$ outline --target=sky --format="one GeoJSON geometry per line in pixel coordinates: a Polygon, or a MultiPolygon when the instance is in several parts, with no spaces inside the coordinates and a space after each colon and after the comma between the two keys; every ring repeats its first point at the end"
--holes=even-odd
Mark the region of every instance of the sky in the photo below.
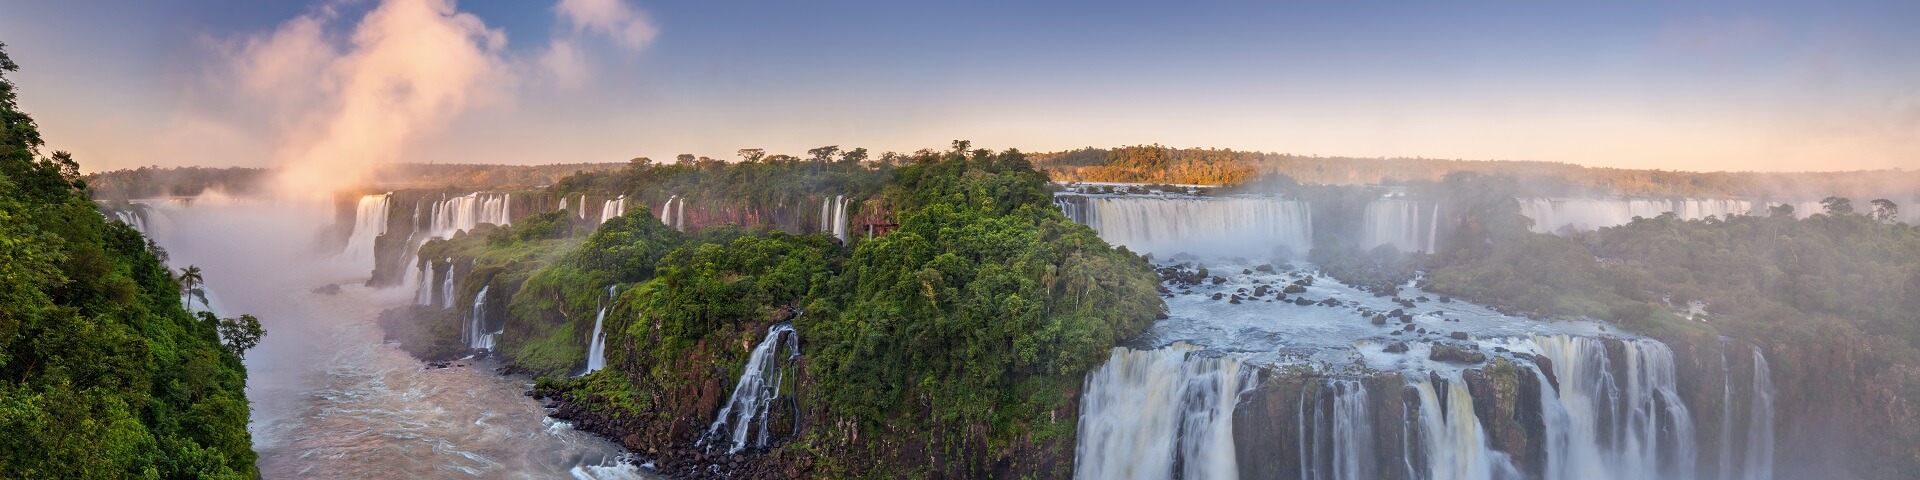
{"type": "Polygon", "coordinates": [[[1822,171],[1920,167],[1920,5],[1911,1],[1429,2],[1169,2],[903,1],[349,0],[310,3],[245,0],[0,0],[0,41],[22,69],[12,75],[51,148],[72,151],[89,172],[149,165],[283,166],[321,177],[391,161],[516,163],[603,162],[688,153],[730,160],[741,147],[798,155],[817,145],[908,152],[965,139],[980,147],[1042,151],[1143,144],[1328,155],[1560,161],[1592,166],[1681,170],[1822,171]]]}

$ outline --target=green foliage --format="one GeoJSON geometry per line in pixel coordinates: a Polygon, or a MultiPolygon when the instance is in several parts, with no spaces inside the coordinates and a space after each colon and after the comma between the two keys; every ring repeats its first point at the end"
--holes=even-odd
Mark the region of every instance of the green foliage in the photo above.
{"type": "MultiPolygon", "coordinates": [[[[75,161],[63,151],[40,157],[42,142],[32,119],[17,108],[15,86],[0,76],[0,432],[0,478],[248,478],[257,476],[246,423],[245,372],[238,356],[221,345],[216,325],[193,318],[180,304],[181,286],[139,233],[122,224],[106,222],[84,192],[75,161]]],[[[0,50],[0,75],[16,67],[0,50]]]]}
{"type": "MultiPolygon", "coordinates": [[[[669,364],[687,348],[723,328],[734,332],[746,326],[763,324],[776,306],[799,304],[819,284],[832,277],[841,260],[840,249],[825,237],[816,235],[799,236],[776,232],[763,236],[740,236],[724,243],[691,242],[679,248],[659,262],[658,276],[621,297],[622,318],[640,318],[626,327],[628,335],[644,339],[659,331],[658,341],[642,351],[658,365],[669,364]]],[[[611,363],[622,356],[609,353],[611,363]]]]}
{"type": "MultiPolygon", "coordinates": [[[[946,425],[984,425],[995,442],[1020,432],[1014,425],[1044,423],[1043,412],[1065,401],[1058,392],[1072,388],[1118,341],[1137,335],[1165,308],[1154,291],[1157,279],[1144,259],[1110,247],[1090,230],[1069,221],[1051,206],[1044,175],[1034,171],[1017,150],[996,154],[979,151],[920,155],[900,171],[888,188],[889,200],[903,209],[900,231],[859,245],[831,295],[812,303],[799,324],[816,372],[833,406],[868,424],[902,418],[928,418],[946,425]],[[908,413],[910,404],[931,407],[927,415],[908,413]]],[[[955,445],[966,437],[957,430],[934,434],[955,445]]]]}
{"type": "Polygon", "coordinates": [[[659,222],[645,206],[638,206],[600,226],[585,241],[558,260],[535,271],[512,297],[509,308],[511,316],[504,344],[513,346],[505,350],[518,366],[541,375],[555,375],[571,372],[583,365],[594,318],[599,309],[608,305],[607,286],[636,283],[653,277],[656,263],[685,240],[685,235],[659,222]]]}

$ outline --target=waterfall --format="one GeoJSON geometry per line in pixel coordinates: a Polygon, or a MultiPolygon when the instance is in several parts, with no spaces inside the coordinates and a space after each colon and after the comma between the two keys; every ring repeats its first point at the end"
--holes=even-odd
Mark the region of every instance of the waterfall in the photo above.
{"type": "Polygon", "coordinates": [[[1558,335],[1532,338],[1542,354],[1551,360],[1554,375],[1559,383],[1555,405],[1546,404],[1544,394],[1542,409],[1550,431],[1564,437],[1564,442],[1551,442],[1546,455],[1547,469],[1559,479],[1657,478],[1692,478],[1696,462],[1696,439],[1690,414],[1679,396],[1672,353],[1664,344],[1650,340],[1621,340],[1622,359],[1609,358],[1604,340],[1558,335]]]}
{"type": "Polygon", "coordinates": [[[494,335],[500,333],[487,328],[485,299],[490,286],[484,284],[482,289],[477,293],[474,299],[472,312],[463,333],[463,337],[473,350],[491,350],[494,345],[494,335]]]}
{"type": "Polygon", "coordinates": [[[443,277],[441,288],[442,309],[448,309],[453,308],[454,288],[455,290],[456,267],[453,263],[450,257],[445,260],[447,265],[445,277],[443,277]]]}
{"type": "Polygon", "coordinates": [[[605,367],[606,361],[604,352],[605,348],[605,335],[603,329],[603,324],[608,311],[612,305],[617,286],[609,285],[607,291],[607,299],[597,313],[588,351],[586,369],[586,373],[590,373],[605,367]]]}
{"type": "Polygon", "coordinates": [[[1734,407],[1733,398],[1732,376],[1726,352],[1728,340],[1722,337],[1719,348],[1720,362],[1723,378],[1723,392],[1721,417],[1720,421],[1721,427],[1719,442],[1720,447],[1719,460],[1719,472],[1721,480],[1734,480],[1735,474],[1733,463],[1733,423],[1731,419],[1734,407]]]}
{"type": "Polygon", "coordinates": [[[1402,252],[1429,252],[1433,249],[1438,217],[1438,204],[1429,209],[1429,215],[1421,215],[1422,203],[1413,201],[1396,199],[1380,199],[1368,203],[1364,211],[1364,219],[1358,247],[1369,250],[1382,245],[1392,245],[1402,252]]]}
{"type": "Polygon", "coordinates": [[[432,305],[433,290],[429,267],[429,262],[418,262],[418,276],[420,280],[416,294],[415,305],[422,306],[428,306],[432,305]]]}
{"type": "Polygon", "coordinates": [[[1450,372],[1446,378],[1438,378],[1441,374],[1437,372],[1430,375],[1413,375],[1412,384],[1420,401],[1419,418],[1420,433],[1424,442],[1431,480],[1519,480],[1522,476],[1504,453],[1491,449],[1488,438],[1473,409],[1471,394],[1459,372],[1450,372]],[[1440,392],[1435,383],[1444,383],[1445,392],[1440,392]]]}
{"type": "Polygon", "coordinates": [[[1732,215],[1755,214],[1753,203],[1745,200],[1715,199],[1574,199],[1528,198],[1519,200],[1522,214],[1536,222],[1531,230],[1541,233],[1555,233],[1565,226],[1582,231],[1627,224],[1635,217],[1653,218],[1667,212],[1674,212],[1680,219],[1695,220],[1711,216],[1723,218],[1732,215]]]}
{"type": "Polygon", "coordinates": [[[624,214],[626,207],[626,199],[624,195],[621,195],[615,199],[605,202],[600,219],[600,223],[605,223],[613,218],[618,217],[624,214]]]}
{"type": "Polygon", "coordinates": [[[455,232],[471,230],[481,224],[490,224],[502,226],[510,225],[510,194],[476,192],[469,194],[447,198],[433,204],[429,223],[426,229],[430,237],[449,239],[455,232]]]}
{"type": "Polygon", "coordinates": [[[1098,196],[1080,196],[1061,203],[1084,202],[1078,221],[1091,227],[1110,243],[1127,246],[1132,251],[1165,255],[1187,252],[1207,252],[1223,256],[1263,257],[1273,255],[1281,248],[1302,255],[1312,247],[1311,211],[1305,202],[1269,198],[1217,198],[1098,196]]]}
{"type": "Polygon", "coordinates": [[[568,204],[569,198],[561,197],[559,205],[559,210],[568,210],[569,202],[568,204]]]}
{"type": "Polygon", "coordinates": [[[1746,480],[1771,480],[1773,476],[1774,442],[1774,407],[1773,400],[1774,390],[1771,383],[1770,369],[1764,356],[1758,347],[1752,349],[1754,366],[1752,398],[1749,408],[1750,416],[1748,427],[1746,458],[1744,471],[1746,480]]]}
{"type": "Polygon", "coordinates": [[[823,203],[821,209],[821,232],[830,234],[845,243],[849,227],[846,211],[848,200],[844,195],[837,195],[829,199],[823,198],[823,203]]]}
{"type": "Polygon", "coordinates": [[[791,323],[782,322],[769,327],[766,337],[751,351],[748,362],[725,407],[719,412],[709,430],[708,437],[716,438],[724,432],[729,443],[728,454],[736,453],[745,448],[766,446],[770,439],[768,418],[774,400],[780,397],[786,367],[798,354],[798,339],[791,323]],[[776,356],[781,346],[786,346],[788,354],[785,358],[776,356]]]}
{"type": "Polygon", "coordinates": [[[386,233],[388,220],[390,194],[366,195],[361,197],[356,210],[354,227],[343,250],[338,257],[353,265],[364,265],[370,268],[375,264],[375,242],[377,237],[386,233]]]}
{"type": "Polygon", "coordinates": [[[613,218],[618,217],[624,214],[626,207],[626,199],[624,195],[620,195],[616,199],[605,202],[601,214],[600,223],[605,223],[613,218]]]}
{"type": "Polygon", "coordinates": [[[833,236],[844,243],[847,239],[848,219],[846,215],[847,201],[843,195],[836,195],[834,199],[835,205],[833,223],[833,236]]]}
{"type": "Polygon", "coordinates": [[[1368,393],[1361,382],[1349,380],[1326,380],[1316,388],[1302,388],[1299,425],[1301,480],[1371,480],[1379,477],[1375,458],[1374,427],[1368,413],[1368,393]],[[1312,392],[1312,402],[1308,401],[1308,391],[1312,392]]]}
{"type": "Polygon", "coordinates": [[[684,198],[676,195],[670,197],[667,201],[661,208],[659,215],[662,223],[677,230],[684,231],[684,198]],[[674,210],[677,204],[679,211],[674,210]]]}
{"type": "Polygon", "coordinates": [[[1229,479],[1238,477],[1232,430],[1232,415],[1245,381],[1239,358],[1205,356],[1189,345],[1177,344],[1160,350],[1136,350],[1116,346],[1107,362],[1088,375],[1083,391],[1075,457],[1075,477],[1082,479],[1200,479],[1229,479]]]}

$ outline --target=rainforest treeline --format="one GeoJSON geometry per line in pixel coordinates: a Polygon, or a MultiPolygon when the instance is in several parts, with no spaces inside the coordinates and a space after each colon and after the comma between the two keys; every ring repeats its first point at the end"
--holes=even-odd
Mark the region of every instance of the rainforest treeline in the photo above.
{"type": "Polygon", "coordinates": [[[0,478],[257,478],[247,424],[246,375],[237,345],[222,345],[219,318],[190,314],[182,305],[182,288],[163,261],[163,254],[138,232],[123,223],[105,221],[88,196],[74,157],[63,151],[42,154],[45,145],[32,118],[18,108],[16,87],[4,75],[17,69],[0,44],[0,478]]]}
{"type": "Polygon", "coordinates": [[[1516,183],[1515,193],[1525,196],[1574,196],[1593,195],[1805,198],[1817,191],[1816,199],[1831,194],[1864,198],[1886,197],[1908,199],[1920,192],[1920,171],[1894,170],[1847,172],[1695,172],[1587,167],[1557,162],[1469,160],[1392,157],[1350,157],[1287,154],[1212,148],[1174,148],[1157,145],[1139,145],[1113,148],[1089,148],[1031,155],[1033,163],[1059,181],[1118,182],[1177,184],[1226,185],[1249,183],[1266,176],[1283,175],[1302,183],[1329,185],[1399,185],[1417,181],[1439,181],[1452,172],[1469,172],[1505,176],[1516,183]]]}

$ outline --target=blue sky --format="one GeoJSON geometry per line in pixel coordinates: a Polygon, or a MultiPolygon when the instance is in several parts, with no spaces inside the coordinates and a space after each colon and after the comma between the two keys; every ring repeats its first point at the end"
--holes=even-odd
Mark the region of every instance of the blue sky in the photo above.
{"type": "MultiPolygon", "coordinates": [[[[1702,170],[1819,170],[1920,167],[1920,27],[1920,3],[1912,2],[1453,2],[623,2],[654,33],[642,44],[620,42],[559,14],[553,1],[469,0],[455,6],[504,38],[474,100],[417,119],[424,126],[374,154],[409,160],[533,163],[667,158],[679,152],[730,158],[738,147],[792,153],[827,144],[904,152],[970,138],[977,145],[1035,151],[1151,143],[1333,155],[1549,160],[1600,166],[1702,170]],[[577,48],[585,74],[555,82],[539,61],[560,41],[577,48]]],[[[265,165],[289,161],[286,145],[302,135],[260,119],[328,115],[324,90],[312,101],[236,94],[229,83],[237,45],[278,32],[292,20],[325,9],[323,38],[346,57],[363,16],[391,0],[365,0],[308,4],[257,1],[0,0],[0,40],[24,69],[13,77],[53,146],[74,151],[91,170],[153,164],[265,165]],[[262,113],[260,104],[296,105],[262,113]]]]}

